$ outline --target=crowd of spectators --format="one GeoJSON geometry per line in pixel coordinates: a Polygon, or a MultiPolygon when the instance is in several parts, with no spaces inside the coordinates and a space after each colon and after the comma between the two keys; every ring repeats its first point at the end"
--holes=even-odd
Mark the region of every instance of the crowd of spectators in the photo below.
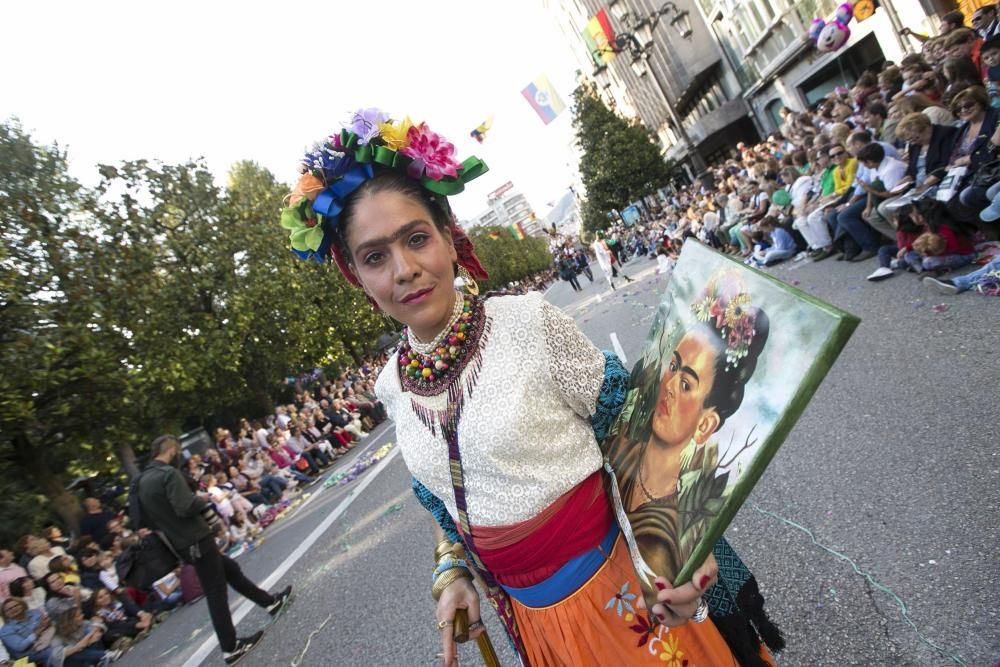
{"type": "MultiPolygon", "coordinates": [[[[140,588],[131,585],[128,571],[141,541],[149,536],[148,530],[130,528],[127,513],[107,510],[97,498],[84,498],[78,534],[68,538],[58,526],[50,526],[40,535],[25,535],[10,549],[0,549],[0,666],[23,657],[40,667],[87,667],[107,665],[148,634],[173,608],[201,597],[201,588],[190,565],[180,566],[166,576],[140,588]]],[[[256,420],[241,419],[233,429],[217,427],[214,447],[187,456],[182,471],[192,491],[211,501],[219,517],[216,540],[222,552],[235,556],[252,548],[261,532],[295,502],[302,490],[320,479],[319,475],[388,417],[373,392],[374,382],[385,358],[366,358],[360,366],[296,392],[294,402],[277,406],[272,414],[256,420]]]]}
{"type": "Polygon", "coordinates": [[[954,12],[943,18],[941,36],[924,41],[922,53],[908,55],[899,63],[884,63],[862,74],[851,88],[838,88],[804,112],[782,109],[781,130],[757,146],[738,145],[738,154],[716,166],[702,182],[675,195],[660,222],[664,241],[658,253],[676,254],[675,240],[693,237],[760,267],[796,259],[836,260],[874,264],[865,268],[868,280],[881,281],[905,271],[919,275],[930,288],[952,295],[1000,278],[1000,259],[997,254],[1000,207],[1000,47],[995,5],[977,9],[970,30],[954,12]],[[984,266],[970,275],[944,279],[945,274],[977,263],[984,266]]]}
{"type": "MultiPolygon", "coordinates": [[[[648,207],[640,225],[614,224],[602,242],[617,261],[639,254],[657,256],[660,271],[669,271],[684,239],[692,237],[759,267],[790,261],[830,259],[858,263],[869,281],[882,281],[906,271],[920,276],[927,287],[949,295],[976,288],[989,295],[1000,293],[1000,258],[996,242],[1000,224],[1000,31],[996,5],[978,8],[968,29],[960,12],[951,12],[941,19],[941,35],[923,40],[921,53],[909,54],[898,63],[884,62],[863,73],[851,87],[839,87],[805,110],[782,109],[780,130],[758,145],[739,144],[730,158],[714,166],[691,187],[677,189],[664,207],[648,207]],[[964,275],[948,275],[973,264],[980,268],[964,275]]],[[[569,243],[555,248],[556,274],[580,290],[582,245],[569,243]]]]}

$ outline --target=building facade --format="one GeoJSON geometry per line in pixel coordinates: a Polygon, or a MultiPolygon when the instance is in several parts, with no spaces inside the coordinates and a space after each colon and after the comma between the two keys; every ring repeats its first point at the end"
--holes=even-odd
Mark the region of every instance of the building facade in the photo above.
{"type": "Polygon", "coordinates": [[[638,118],[659,137],[664,159],[686,165],[689,176],[731,149],[740,141],[756,141],[760,136],[734,71],[693,0],[662,1],[648,0],[613,0],[605,5],[599,0],[546,0],[547,6],[555,12],[566,40],[572,45],[581,67],[581,75],[595,82],[606,102],[627,117],[638,118]],[[588,45],[579,34],[590,18],[605,8],[614,32],[619,38],[616,57],[602,66],[597,65],[588,45]]]}
{"type": "Polygon", "coordinates": [[[488,208],[476,216],[462,223],[466,230],[481,226],[499,226],[508,227],[520,224],[526,235],[537,236],[545,235],[541,223],[524,195],[514,190],[512,182],[507,182],[488,196],[488,208]]]}
{"type": "Polygon", "coordinates": [[[697,8],[736,76],[738,85],[761,130],[765,133],[775,132],[781,123],[780,109],[803,110],[839,86],[850,87],[864,71],[888,61],[896,62],[919,47],[918,43],[898,34],[904,26],[925,34],[936,29],[930,16],[936,9],[920,0],[879,0],[873,15],[863,21],[852,20],[848,25],[852,33],[845,46],[833,53],[820,53],[809,39],[807,33],[814,18],[830,20],[842,0],[696,0],[697,8]]]}

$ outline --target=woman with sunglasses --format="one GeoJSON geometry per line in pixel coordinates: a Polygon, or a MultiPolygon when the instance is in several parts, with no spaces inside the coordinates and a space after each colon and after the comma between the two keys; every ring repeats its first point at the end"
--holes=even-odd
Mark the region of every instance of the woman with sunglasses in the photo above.
{"type": "Polygon", "coordinates": [[[980,86],[972,86],[957,94],[952,103],[952,110],[962,123],[956,136],[952,149],[949,168],[965,166],[966,170],[959,197],[952,200],[952,213],[959,221],[968,223],[977,221],[979,212],[989,204],[984,188],[970,186],[971,177],[985,164],[995,158],[995,147],[990,140],[997,128],[1000,117],[1000,110],[992,107],[985,89],[980,86]]]}

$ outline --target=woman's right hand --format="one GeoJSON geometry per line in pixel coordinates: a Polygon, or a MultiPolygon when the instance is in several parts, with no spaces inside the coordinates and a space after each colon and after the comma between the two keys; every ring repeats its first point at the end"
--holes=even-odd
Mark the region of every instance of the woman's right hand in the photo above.
{"type": "MultiPolygon", "coordinates": [[[[467,610],[469,625],[481,621],[480,600],[478,592],[470,579],[460,578],[446,587],[438,600],[435,617],[437,623],[444,621],[449,623],[440,630],[441,634],[443,651],[443,666],[448,667],[458,665],[457,647],[453,637],[454,628],[452,623],[457,610],[462,609],[467,610]]],[[[484,631],[481,625],[469,633],[470,640],[479,636],[484,631]]]]}

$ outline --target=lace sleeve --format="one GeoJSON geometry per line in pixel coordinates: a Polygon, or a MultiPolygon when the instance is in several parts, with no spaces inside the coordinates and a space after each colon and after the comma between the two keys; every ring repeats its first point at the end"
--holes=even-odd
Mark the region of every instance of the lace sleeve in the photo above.
{"type": "Polygon", "coordinates": [[[541,312],[543,333],[548,359],[549,375],[568,405],[580,416],[588,418],[594,414],[604,378],[605,359],[602,353],[579,329],[573,320],[551,304],[543,303],[541,312]]]}

